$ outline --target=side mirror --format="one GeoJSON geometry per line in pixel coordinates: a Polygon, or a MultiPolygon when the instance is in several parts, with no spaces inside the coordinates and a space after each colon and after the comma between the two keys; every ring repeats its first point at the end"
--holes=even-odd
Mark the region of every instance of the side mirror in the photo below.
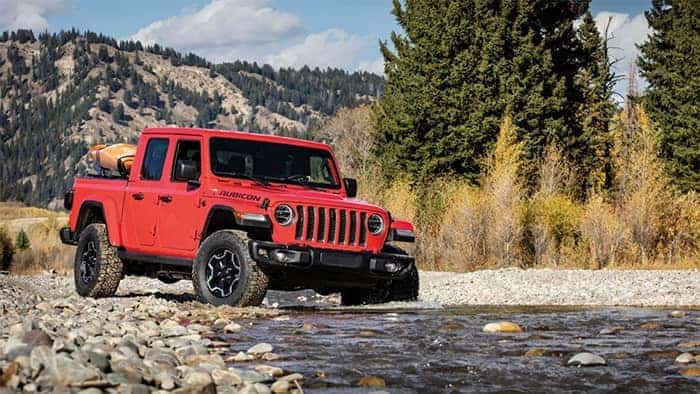
{"type": "Polygon", "coordinates": [[[346,191],[348,197],[352,198],[356,197],[357,193],[357,180],[352,178],[343,178],[343,180],[346,191]]]}
{"type": "Polygon", "coordinates": [[[199,176],[196,165],[193,162],[179,161],[176,170],[175,178],[178,180],[185,181],[189,183],[197,183],[198,177],[199,176]]]}

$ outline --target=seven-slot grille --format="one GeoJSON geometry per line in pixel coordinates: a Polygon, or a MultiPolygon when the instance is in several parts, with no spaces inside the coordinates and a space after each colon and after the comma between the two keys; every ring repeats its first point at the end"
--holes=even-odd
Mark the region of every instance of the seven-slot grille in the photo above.
{"type": "Polygon", "coordinates": [[[357,246],[365,246],[367,239],[367,213],[360,211],[348,209],[331,208],[297,205],[295,208],[297,216],[295,235],[295,239],[324,243],[357,246]]]}

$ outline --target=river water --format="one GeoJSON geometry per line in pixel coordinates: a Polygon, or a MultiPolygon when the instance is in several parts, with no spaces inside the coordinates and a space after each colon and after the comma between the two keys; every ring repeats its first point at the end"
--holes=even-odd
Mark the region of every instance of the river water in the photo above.
{"type": "Polygon", "coordinates": [[[306,379],[304,389],[306,393],[346,393],[382,391],[393,393],[514,392],[700,392],[700,378],[685,377],[679,374],[681,367],[674,364],[674,358],[682,351],[699,352],[698,348],[681,348],[680,343],[700,339],[700,310],[688,310],[685,317],[672,319],[666,309],[551,307],[463,307],[445,308],[419,303],[394,303],[376,307],[342,308],[324,298],[294,293],[275,293],[270,298],[285,314],[275,319],[260,319],[243,322],[248,328],[226,339],[231,341],[230,352],[234,354],[260,342],[268,342],[275,345],[274,352],[283,358],[267,363],[290,371],[303,373],[306,379]],[[598,354],[607,360],[606,366],[580,368],[565,365],[569,358],[582,350],[598,354]],[[486,334],[481,331],[485,324],[503,320],[517,322],[525,331],[518,334],[486,334]],[[365,376],[376,376],[385,380],[386,388],[362,388],[356,383],[365,376]],[[624,327],[620,333],[603,336],[599,331],[615,326],[624,327]],[[532,348],[545,349],[542,356],[524,356],[532,348]],[[651,322],[659,322],[662,328],[646,329],[639,326],[651,322]]]}

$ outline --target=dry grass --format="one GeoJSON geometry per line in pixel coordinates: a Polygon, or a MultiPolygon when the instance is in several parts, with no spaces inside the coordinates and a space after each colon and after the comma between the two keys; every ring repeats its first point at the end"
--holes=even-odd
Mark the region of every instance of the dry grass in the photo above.
{"type": "Polygon", "coordinates": [[[12,247],[19,231],[23,230],[28,235],[30,246],[27,250],[17,250],[13,247],[14,255],[8,267],[10,272],[17,274],[34,274],[50,270],[60,273],[67,273],[72,271],[72,262],[75,248],[61,244],[58,233],[60,228],[66,225],[67,218],[64,214],[40,208],[29,207],[16,203],[1,203],[0,208],[0,224],[6,233],[12,247]]]}
{"type": "MultiPolygon", "coordinates": [[[[426,185],[412,185],[401,178],[383,188],[372,188],[364,197],[388,208],[394,216],[412,220],[417,228],[416,256],[423,268],[445,270],[468,271],[485,268],[509,266],[576,268],[675,269],[700,268],[700,198],[694,194],[680,194],[671,185],[656,154],[655,135],[641,108],[636,108],[634,114],[638,119],[634,122],[626,122],[624,113],[617,121],[618,128],[632,123],[637,128],[619,133],[614,159],[616,177],[614,190],[606,194],[593,191],[585,201],[580,201],[568,194],[573,188],[570,167],[556,147],[550,147],[541,161],[539,189],[526,195],[519,177],[520,148],[508,119],[504,121],[494,152],[487,160],[487,171],[479,188],[456,178],[437,179],[426,185]],[[623,134],[628,140],[621,141],[623,134]]],[[[377,174],[362,180],[362,184],[377,185],[377,174]]]]}
{"type": "Polygon", "coordinates": [[[21,203],[9,202],[2,202],[0,205],[0,222],[17,219],[46,217],[58,215],[55,211],[48,210],[46,209],[27,206],[21,203]]]}

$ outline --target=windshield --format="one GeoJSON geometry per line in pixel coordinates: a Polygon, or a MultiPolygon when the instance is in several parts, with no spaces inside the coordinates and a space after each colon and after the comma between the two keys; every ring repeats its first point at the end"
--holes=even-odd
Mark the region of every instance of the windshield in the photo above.
{"type": "Polygon", "coordinates": [[[210,139],[211,167],[213,173],[219,176],[245,178],[254,178],[259,181],[269,181],[333,189],[340,189],[331,156],[328,151],[285,144],[226,138],[214,138],[210,139]]]}

